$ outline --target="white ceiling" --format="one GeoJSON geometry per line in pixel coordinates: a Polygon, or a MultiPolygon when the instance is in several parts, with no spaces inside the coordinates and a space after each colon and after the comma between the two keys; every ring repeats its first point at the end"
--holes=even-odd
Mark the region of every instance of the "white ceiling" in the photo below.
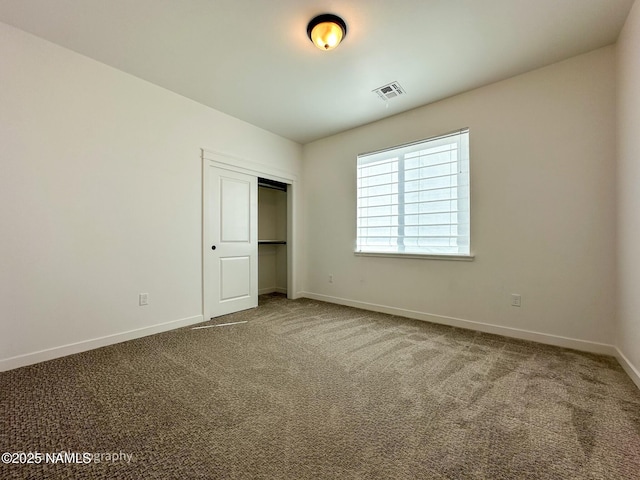
{"type": "Polygon", "coordinates": [[[0,0],[0,20],[243,120],[293,140],[305,143],[616,42],[634,0],[0,0]],[[349,25],[346,38],[337,49],[326,53],[315,48],[306,35],[307,21],[319,13],[336,13],[349,25]],[[385,103],[372,92],[374,88],[397,80],[408,94],[385,103]]]}

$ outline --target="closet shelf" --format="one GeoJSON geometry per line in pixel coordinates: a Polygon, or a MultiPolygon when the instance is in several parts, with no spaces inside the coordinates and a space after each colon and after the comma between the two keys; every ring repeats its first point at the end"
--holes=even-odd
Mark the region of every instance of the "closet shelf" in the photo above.
{"type": "Polygon", "coordinates": [[[284,240],[258,240],[258,244],[261,245],[261,244],[270,245],[286,245],[287,242],[284,240]]]}

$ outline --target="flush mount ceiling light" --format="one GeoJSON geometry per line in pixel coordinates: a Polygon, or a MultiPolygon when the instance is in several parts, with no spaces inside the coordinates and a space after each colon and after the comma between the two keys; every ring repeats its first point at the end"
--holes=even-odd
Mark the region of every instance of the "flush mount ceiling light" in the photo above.
{"type": "Polygon", "coordinates": [[[321,50],[331,50],[338,46],[347,33],[347,26],[343,19],[333,14],[323,14],[317,16],[310,21],[307,27],[307,33],[311,41],[321,50]]]}

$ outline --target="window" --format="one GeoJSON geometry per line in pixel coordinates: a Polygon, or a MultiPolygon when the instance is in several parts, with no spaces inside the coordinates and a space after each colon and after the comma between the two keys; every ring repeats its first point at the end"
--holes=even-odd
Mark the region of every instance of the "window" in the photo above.
{"type": "Polygon", "coordinates": [[[464,129],[457,132],[376,152],[359,155],[357,159],[357,230],[356,253],[427,255],[470,257],[469,137],[469,129],[464,129]]]}

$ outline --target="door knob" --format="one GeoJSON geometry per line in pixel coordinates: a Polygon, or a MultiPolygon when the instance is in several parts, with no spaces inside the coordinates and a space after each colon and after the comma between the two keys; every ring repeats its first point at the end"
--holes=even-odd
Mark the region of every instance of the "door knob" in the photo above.
{"type": "Polygon", "coordinates": [[[216,250],[216,246],[214,244],[211,248],[212,250],[216,250]]]}

